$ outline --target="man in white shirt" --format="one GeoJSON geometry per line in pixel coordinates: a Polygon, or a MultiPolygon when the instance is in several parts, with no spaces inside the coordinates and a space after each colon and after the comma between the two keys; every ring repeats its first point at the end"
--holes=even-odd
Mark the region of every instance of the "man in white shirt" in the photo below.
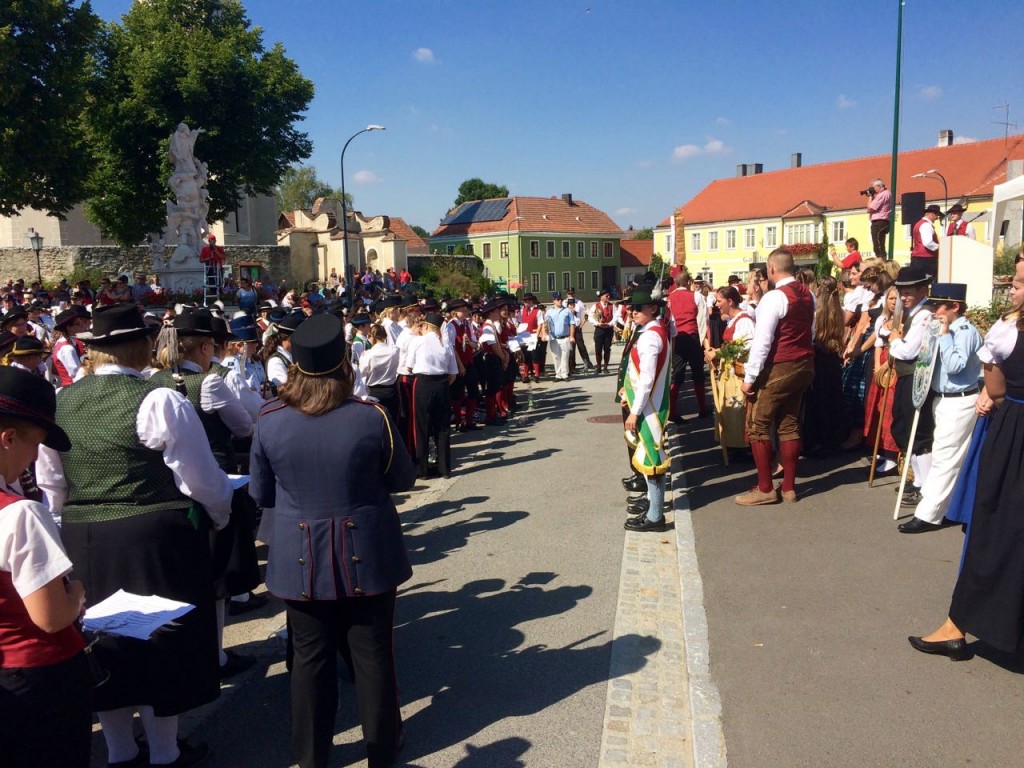
{"type": "Polygon", "coordinates": [[[952,206],[947,212],[947,221],[944,229],[946,237],[959,236],[963,236],[975,240],[976,236],[973,224],[963,220],[964,207],[958,203],[952,206]]]}
{"type": "Polygon", "coordinates": [[[587,321],[588,317],[586,304],[575,296],[575,289],[571,288],[567,293],[566,304],[573,313],[574,319],[574,330],[573,337],[575,342],[572,348],[569,364],[570,374],[575,374],[577,366],[576,351],[578,350],[583,360],[587,372],[593,371],[594,367],[590,358],[583,332],[583,328],[587,321]]]}

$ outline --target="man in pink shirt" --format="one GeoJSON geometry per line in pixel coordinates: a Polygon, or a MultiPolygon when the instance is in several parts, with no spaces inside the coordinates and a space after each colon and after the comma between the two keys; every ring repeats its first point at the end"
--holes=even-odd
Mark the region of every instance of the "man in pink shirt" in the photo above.
{"type": "Polygon", "coordinates": [[[891,192],[886,189],[884,182],[880,179],[876,179],[871,183],[875,193],[870,197],[866,208],[869,214],[873,248],[875,256],[882,259],[886,259],[886,238],[890,230],[890,219],[893,209],[891,192]]]}

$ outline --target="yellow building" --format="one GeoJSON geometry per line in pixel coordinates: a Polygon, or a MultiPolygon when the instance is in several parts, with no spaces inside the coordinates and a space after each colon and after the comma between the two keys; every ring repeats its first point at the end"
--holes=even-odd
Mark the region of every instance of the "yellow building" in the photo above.
{"type": "MultiPolygon", "coordinates": [[[[853,236],[866,257],[871,255],[870,223],[866,209],[868,198],[862,194],[875,178],[889,179],[891,156],[885,155],[804,166],[795,154],[790,168],[763,173],[761,164],[739,165],[736,177],[715,180],[658,225],[654,233],[656,253],[672,254],[676,263],[686,263],[692,274],[701,274],[715,285],[723,285],[731,274],[745,276],[752,264],[763,262],[771,251],[780,245],[809,247],[820,243],[825,233],[840,255],[845,254],[844,240],[853,236]]],[[[902,223],[901,195],[912,192],[924,192],[926,205],[935,203],[945,210],[958,200],[966,201],[966,220],[972,221],[978,242],[990,243],[1002,233],[988,232],[993,186],[1024,173],[1024,135],[955,145],[951,132],[943,130],[938,147],[900,153],[898,164],[898,193],[893,195],[897,214],[893,258],[904,263],[909,259],[911,222],[902,223]]],[[[1020,225],[1009,227],[1006,245],[1019,243],[1020,225]]],[[[798,261],[814,262],[814,254],[798,255],[798,261]]]]}

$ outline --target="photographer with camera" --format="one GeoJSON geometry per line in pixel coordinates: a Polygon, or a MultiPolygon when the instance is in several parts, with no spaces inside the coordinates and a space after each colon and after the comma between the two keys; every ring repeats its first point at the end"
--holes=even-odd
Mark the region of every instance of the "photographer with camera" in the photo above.
{"type": "Polygon", "coordinates": [[[890,219],[893,209],[892,196],[882,180],[876,178],[868,189],[861,191],[861,194],[869,198],[866,208],[869,214],[870,222],[870,229],[874,253],[877,258],[886,259],[886,238],[890,230],[890,219]]]}

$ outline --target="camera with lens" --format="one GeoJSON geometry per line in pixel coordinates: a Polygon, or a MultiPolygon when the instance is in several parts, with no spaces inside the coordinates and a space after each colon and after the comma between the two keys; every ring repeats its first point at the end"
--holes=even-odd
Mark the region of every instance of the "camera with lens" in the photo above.
{"type": "Polygon", "coordinates": [[[860,196],[865,196],[869,198],[874,197],[875,192],[874,186],[859,191],[860,196]]]}

